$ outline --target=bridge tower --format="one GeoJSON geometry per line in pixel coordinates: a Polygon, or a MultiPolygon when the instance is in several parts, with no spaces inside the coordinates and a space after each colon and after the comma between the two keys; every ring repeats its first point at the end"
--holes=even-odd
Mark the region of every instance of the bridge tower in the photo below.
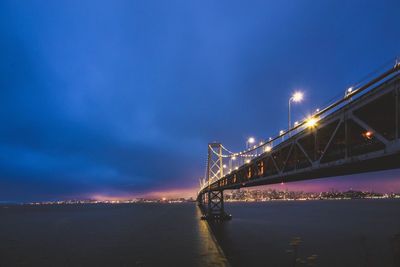
{"type": "Polygon", "coordinates": [[[215,190],[210,185],[224,176],[223,170],[222,145],[219,143],[214,142],[208,144],[208,154],[206,178],[208,184],[208,188],[206,196],[202,196],[202,203],[207,202],[207,208],[203,207],[205,212],[204,218],[214,220],[224,220],[229,219],[232,217],[225,213],[224,206],[224,198],[223,191],[219,189],[215,190]]]}

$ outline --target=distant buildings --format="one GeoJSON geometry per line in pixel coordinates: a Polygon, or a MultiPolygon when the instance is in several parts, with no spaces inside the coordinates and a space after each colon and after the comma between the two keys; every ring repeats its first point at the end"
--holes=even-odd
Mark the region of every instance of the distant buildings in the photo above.
{"type": "Polygon", "coordinates": [[[339,192],[334,190],[327,192],[316,193],[310,192],[305,192],[299,191],[297,192],[285,190],[286,191],[280,191],[268,189],[269,190],[246,190],[241,189],[237,190],[230,191],[225,193],[225,201],[262,201],[285,200],[312,200],[335,199],[367,199],[396,198],[400,198],[400,194],[397,193],[385,194],[371,192],[357,191],[351,190],[344,192],[339,192]]]}
{"type": "MultiPolygon", "coordinates": [[[[322,192],[318,193],[297,191],[279,191],[270,189],[266,190],[252,190],[240,189],[238,190],[228,191],[224,192],[225,201],[230,202],[240,201],[244,202],[267,201],[285,200],[287,201],[318,200],[323,200],[334,199],[338,200],[343,199],[379,199],[400,198],[400,193],[395,193],[385,194],[363,191],[357,191],[351,190],[344,192],[339,192],[335,190],[332,190],[328,192],[322,192]]],[[[195,202],[196,200],[192,198],[184,199],[186,198],[180,198],[168,199],[166,198],[156,199],[136,198],[138,199],[124,200],[95,200],[91,199],[81,200],[72,200],[58,201],[40,202],[26,203],[30,205],[66,205],[89,204],[118,204],[141,203],[176,203],[195,202]]]]}
{"type": "Polygon", "coordinates": [[[90,204],[118,204],[141,203],[175,203],[192,202],[196,201],[192,198],[186,199],[184,198],[166,199],[167,198],[157,199],[135,198],[137,199],[123,200],[95,200],[91,199],[81,200],[73,200],[57,201],[35,202],[27,203],[25,204],[34,205],[69,205],[90,204]]]}

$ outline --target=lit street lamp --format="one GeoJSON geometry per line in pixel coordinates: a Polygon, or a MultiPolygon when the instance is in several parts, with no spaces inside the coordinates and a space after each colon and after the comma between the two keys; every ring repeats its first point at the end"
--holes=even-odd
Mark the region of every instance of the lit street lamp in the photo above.
{"type": "Polygon", "coordinates": [[[255,143],[255,138],[254,137],[250,137],[246,142],[246,149],[248,149],[249,148],[251,144],[255,143]]]}
{"type": "Polygon", "coordinates": [[[285,131],[284,130],[280,130],[279,134],[282,138],[282,141],[284,141],[284,135],[285,131]]]}
{"type": "MultiPolygon", "coordinates": [[[[289,100],[288,105],[288,130],[289,132],[292,127],[291,126],[291,102],[301,102],[303,100],[303,96],[304,96],[302,92],[295,92],[289,100]]],[[[289,134],[290,136],[290,133],[289,134]]]]}

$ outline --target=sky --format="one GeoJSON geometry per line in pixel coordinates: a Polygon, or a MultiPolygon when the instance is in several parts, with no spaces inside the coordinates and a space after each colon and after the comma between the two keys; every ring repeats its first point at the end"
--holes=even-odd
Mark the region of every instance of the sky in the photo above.
{"type": "MultiPolygon", "coordinates": [[[[398,24],[400,2],[396,0],[370,1],[315,1],[311,0],[253,1],[191,1],[121,0],[15,1],[1,0],[0,8],[0,201],[28,201],[79,198],[110,198],[144,196],[184,196],[193,195],[204,172],[208,141],[219,141],[233,150],[242,150],[248,137],[253,136],[258,140],[272,136],[287,126],[287,101],[294,90],[301,89],[305,94],[305,101],[293,107],[293,121],[321,106],[372,71],[400,54],[400,28],[398,24]]],[[[400,189],[398,170],[296,183],[291,187],[298,189],[310,189],[364,187],[382,191],[400,189]]]]}

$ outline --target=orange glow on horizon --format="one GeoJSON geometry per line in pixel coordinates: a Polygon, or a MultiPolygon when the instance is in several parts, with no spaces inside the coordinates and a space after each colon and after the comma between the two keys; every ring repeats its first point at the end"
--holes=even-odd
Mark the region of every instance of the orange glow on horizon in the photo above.
{"type": "Polygon", "coordinates": [[[183,198],[191,198],[189,197],[195,198],[198,188],[192,188],[190,189],[175,189],[163,191],[154,191],[146,193],[138,194],[130,194],[126,193],[122,194],[93,194],[89,196],[89,198],[100,201],[108,201],[106,200],[114,201],[118,201],[135,199],[139,198],[156,199],[160,199],[164,198],[168,199],[183,198]]]}

